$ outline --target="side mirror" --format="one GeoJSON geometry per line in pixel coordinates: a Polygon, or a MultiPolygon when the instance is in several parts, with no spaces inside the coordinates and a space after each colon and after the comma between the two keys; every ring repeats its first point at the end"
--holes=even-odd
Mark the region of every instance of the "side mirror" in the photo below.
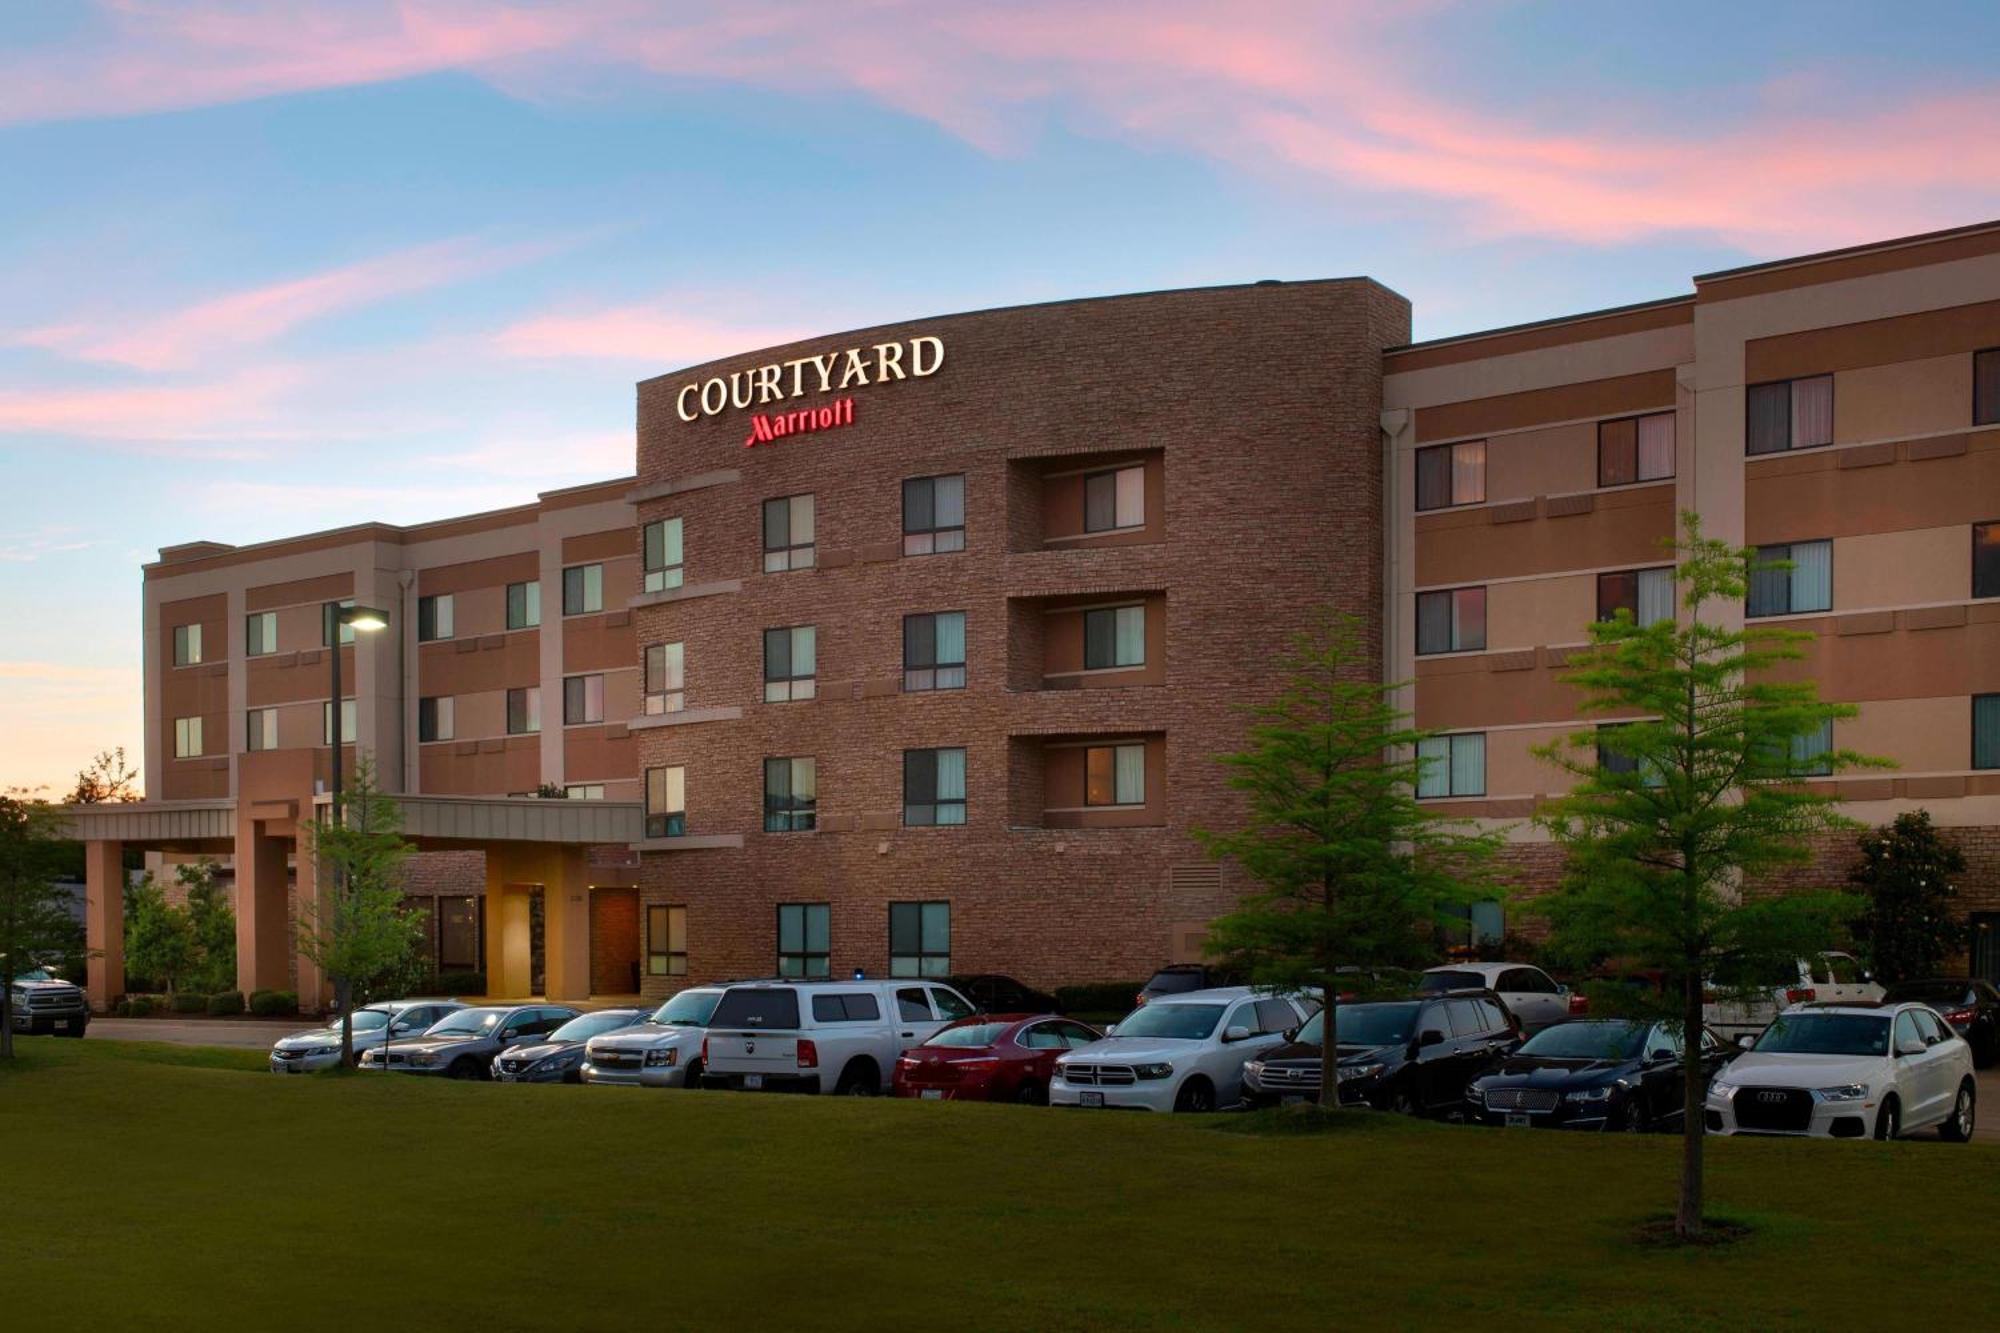
{"type": "Polygon", "coordinates": [[[1118,1033],[1118,1024],[1109,1024],[1103,1030],[1106,1037],[1116,1036],[1118,1033]]]}
{"type": "Polygon", "coordinates": [[[1896,1055],[1900,1057],[1920,1054],[1929,1049],[1922,1040],[1900,1040],[1896,1045],[1896,1055]]]}
{"type": "Polygon", "coordinates": [[[1755,1040],[1754,1034],[1746,1033],[1739,1033],[1733,1039],[1734,1046],[1740,1050],[1746,1051],[1751,1050],[1755,1040]]]}
{"type": "Polygon", "coordinates": [[[1419,1035],[1418,1042],[1419,1047],[1426,1047],[1441,1044],[1444,1040],[1444,1034],[1438,1029],[1426,1029],[1419,1035]]]}
{"type": "Polygon", "coordinates": [[[1252,1034],[1246,1026],[1234,1025],[1226,1029],[1223,1035],[1223,1041],[1227,1043],[1238,1042],[1249,1038],[1252,1034]]]}
{"type": "Polygon", "coordinates": [[[1648,1059],[1655,1061],[1670,1061],[1676,1058],[1675,1052],[1669,1049],[1661,1048],[1649,1053],[1648,1059]]]}
{"type": "Polygon", "coordinates": [[[1284,1040],[1288,1043],[1296,1042],[1300,1029],[1297,1025],[1286,1029],[1282,1035],[1284,1040]]]}

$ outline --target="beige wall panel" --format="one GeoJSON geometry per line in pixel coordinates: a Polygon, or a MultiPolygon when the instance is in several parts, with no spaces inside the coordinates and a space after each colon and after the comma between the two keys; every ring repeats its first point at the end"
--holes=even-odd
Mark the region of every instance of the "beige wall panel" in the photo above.
{"type": "MultiPolygon", "coordinates": [[[[1970,764],[1970,706],[1966,697],[1882,699],[1862,704],[1858,717],[1835,722],[1835,744],[1840,747],[1895,760],[1903,771],[1916,773],[1965,770],[1970,764]]],[[[1866,771],[1854,770],[1865,777],[1866,771]]]]}
{"type": "Polygon", "coordinates": [[[1971,530],[1969,525],[1861,535],[1834,540],[1834,606],[1836,611],[1880,608],[1963,600],[1970,597],[1971,530]]]}
{"type": "Polygon", "coordinates": [[[1596,611],[1596,575],[1565,576],[1494,584],[1487,588],[1487,648],[1495,651],[1584,642],[1596,611]]]}
{"type": "Polygon", "coordinates": [[[1836,374],[1834,397],[1835,444],[1894,439],[1965,428],[1971,421],[1972,360],[1969,354],[1958,354],[1845,370],[1836,374]]]}
{"type": "Polygon", "coordinates": [[[506,692],[502,690],[472,691],[454,697],[454,735],[456,739],[476,739],[496,737],[505,735],[506,713],[506,692]]]}
{"type": "Polygon", "coordinates": [[[505,584],[486,587],[470,588],[453,594],[454,638],[501,633],[506,631],[506,597],[505,584]]]}
{"type": "MultiPolygon", "coordinates": [[[[1812,618],[1803,623],[1782,621],[1787,627],[1817,630],[1818,638],[1806,646],[1804,658],[1773,672],[1786,678],[1812,678],[1819,682],[1824,698],[1857,702],[1890,698],[1965,697],[1980,693],[2000,692],[2000,617],[1985,618],[1997,609],[1988,604],[1974,604],[1965,624],[1918,630],[1905,628],[1889,633],[1834,635],[1832,619],[1812,618]]],[[[1899,621],[1912,613],[1899,613],[1899,621]]]]}
{"type": "Polygon", "coordinates": [[[1497,502],[1590,490],[1596,488],[1596,422],[1585,422],[1509,434],[1489,440],[1487,448],[1487,501],[1497,502]]]}
{"type": "Polygon", "coordinates": [[[1662,562],[1660,542],[1672,536],[1674,520],[1673,483],[1598,493],[1589,513],[1495,524],[1487,507],[1416,516],[1416,587],[1457,586],[1491,579],[1586,569],[1645,566],[1662,562]]]}
{"type": "Polygon", "coordinates": [[[1965,524],[1995,518],[1996,497],[2000,497],[2000,431],[1988,430],[1968,434],[1966,452],[1952,456],[1866,467],[1841,466],[1856,451],[1818,450],[1754,461],[1744,470],[1746,541],[1758,544],[1965,524]]]}
{"type": "Polygon", "coordinates": [[[1550,743],[1568,734],[1571,727],[1536,727],[1487,733],[1486,791],[1489,797],[1514,797],[1557,794],[1566,791],[1571,783],[1565,773],[1531,754],[1533,747],[1550,743]]]}

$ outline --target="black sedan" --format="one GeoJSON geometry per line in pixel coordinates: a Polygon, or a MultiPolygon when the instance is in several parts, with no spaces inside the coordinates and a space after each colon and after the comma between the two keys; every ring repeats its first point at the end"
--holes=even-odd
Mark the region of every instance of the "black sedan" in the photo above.
{"type": "Polygon", "coordinates": [[[649,1009],[614,1008],[589,1012],[574,1017],[541,1040],[509,1048],[493,1059],[492,1076],[498,1082],[539,1082],[580,1083],[585,1046],[589,1039],[645,1022],[653,1011],[649,1009]]]}
{"type": "Polygon", "coordinates": [[[1888,988],[1883,1003],[1920,1002],[1930,1006],[1943,1016],[1952,1029],[1971,1046],[1975,1065],[1980,1068],[1990,1067],[2000,1055],[2000,991],[1987,982],[1971,978],[1931,978],[1900,983],[1888,988]]]}
{"type": "Polygon", "coordinates": [[[951,976],[948,983],[961,994],[978,1006],[981,1012],[991,1014],[1062,1013],[1053,995],[1030,988],[1012,977],[998,974],[951,976]]]}
{"type": "MultiPolygon", "coordinates": [[[[1637,1131],[1676,1126],[1684,1115],[1682,1047],[1677,1027],[1643,1019],[1572,1020],[1543,1030],[1469,1084],[1466,1095],[1471,1114],[1491,1125],[1637,1131]]],[[[1704,1092],[1707,1080],[1735,1052],[1705,1028],[1700,1035],[1704,1092]]]]}

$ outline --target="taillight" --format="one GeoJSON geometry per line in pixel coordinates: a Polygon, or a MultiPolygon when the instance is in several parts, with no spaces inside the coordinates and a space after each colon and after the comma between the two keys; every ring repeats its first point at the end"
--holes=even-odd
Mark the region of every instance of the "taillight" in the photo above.
{"type": "Polygon", "coordinates": [[[1568,1012],[1572,1015],[1586,1015],[1589,1011],[1589,999],[1587,995],[1581,993],[1573,992],[1568,996],[1568,1012]]]}
{"type": "Polygon", "coordinates": [[[1142,1006],[1147,1003],[1148,997],[1145,993],[1141,992],[1135,996],[1135,1006],[1142,1006]]]}
{"type": "Polygon", "coordinates": [[[818,1063],[815,1043],[808,1039],[799,1039],[796,1043],[797,1067],[803,1069],[816,1068],[818,1063]]]}
{"type": "Polygon", "coordinates": [[[1970,1024],[1976,1017],[1977,1012],[1975,1008],[1966,1008],[1945,1013],[1946,1020],[1954,1026],[1962,1026],[1970,1024]]]}
{"type": "Polygon", "coordinates": [[[708,1039],[704,1036],[701,1046],[701,1059],[704,1066],[709,1065],[709,1058],[708,1039]]]}
{"type": "Polygon", "coordinates": [[[1816,1000],[1816,989],[1809,987],[1795,987],[1787,989],[1785,995],[1787,1004],[1797,1004],[1816,1000]]]}

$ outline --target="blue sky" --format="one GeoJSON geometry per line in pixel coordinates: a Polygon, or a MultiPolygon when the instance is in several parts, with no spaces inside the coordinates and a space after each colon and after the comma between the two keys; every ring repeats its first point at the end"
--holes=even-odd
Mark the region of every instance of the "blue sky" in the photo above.
{"type": "Polygon", "coordinates": [[[0,523],[0,784],[59,784],[97,748],[139,745],[138,565],[163,545],[201,538],[245,542],[371,518],[408,522],[496,504],[630,469],[633,381],[691,362],[789,337],[966,308],[1192,284],[1369,273],[1412,298],[1421,338],[1677,293],[1694,272],[2000,215],[2000,11],[1991,6],[1268,3],[747,3],[707,7],[639,0],[30,1],[0,9],[0,453],[11,501],[0,523]]]}

